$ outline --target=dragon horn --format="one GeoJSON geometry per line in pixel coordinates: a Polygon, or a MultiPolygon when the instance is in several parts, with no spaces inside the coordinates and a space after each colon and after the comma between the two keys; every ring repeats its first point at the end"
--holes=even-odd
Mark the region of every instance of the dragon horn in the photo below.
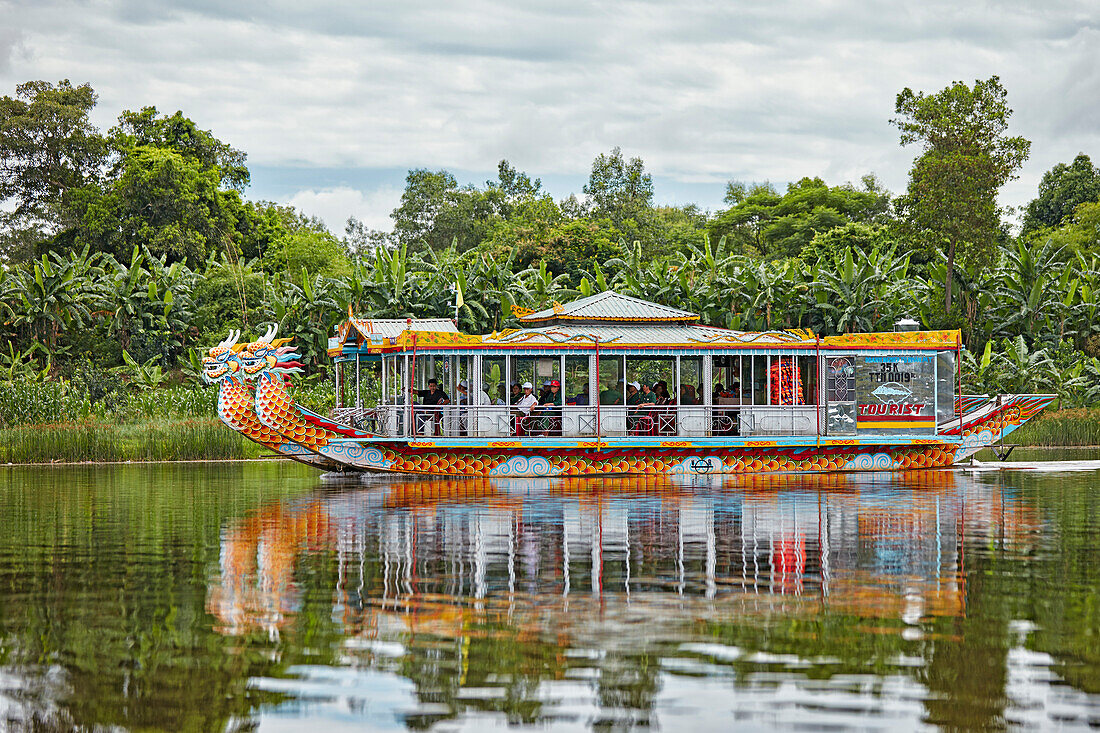
{"type": "Polygon", "coordinates": [[[226,338],[218,344],[218,346],[228,348],[233,346],[239,338],[240,334],[240,331],[236,331],[230,330],[226,338]]]}
{"type": "Polygon", "coordinates": [[[265,342],[270,343],[276,334],[278,330],[278,323],[274,323],[268,330],[262,340],[265,342]]]}

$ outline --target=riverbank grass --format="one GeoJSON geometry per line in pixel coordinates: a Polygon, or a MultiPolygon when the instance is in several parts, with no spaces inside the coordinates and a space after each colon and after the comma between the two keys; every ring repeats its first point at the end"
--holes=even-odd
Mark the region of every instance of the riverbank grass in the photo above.
{"type": "Polygon", "coordinates": [[[1050,447],[1100,446],[1100,408],[1045,410],[1016,431],[1008,435],[1005,441],[1025,446],[1050,447]]]}
{"type": "Polygon", "coordinates": [[[266,453],[265,449],[230,430],[217,419],[189,418],[148,421],[140,423],[111,423],[95,420],[66,423],[23,426],[0,429],[0,463],[10,463],[205,460],[250,458],[266,453]]]}

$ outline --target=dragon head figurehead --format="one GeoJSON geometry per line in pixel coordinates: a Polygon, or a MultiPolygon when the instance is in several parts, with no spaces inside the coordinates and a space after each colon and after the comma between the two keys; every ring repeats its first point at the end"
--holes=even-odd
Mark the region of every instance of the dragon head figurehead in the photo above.
{"type": "Polygon", "coordinates": [[[241,334],[239,330],[230,332],[226,339],[210,349],[207,356],[202,358],[202,377],[208,384],[215,384],[224,379],[233,379],[239,369],[239,365],[234,358],[235,352],[241,348],[237,344],[241,334]]]}
{"type": "Polygon", "coordinates": [[[278,328],[277,323],[268,329],[264,336],[250,343],[234,356],[239,363],[242,377],[250,380],[261,375],[285,375],[301,373],[303,365],[297,360],[302,356],[291,346],[286,345],[293,339],[287,338],[275,338],[278,328]]]}

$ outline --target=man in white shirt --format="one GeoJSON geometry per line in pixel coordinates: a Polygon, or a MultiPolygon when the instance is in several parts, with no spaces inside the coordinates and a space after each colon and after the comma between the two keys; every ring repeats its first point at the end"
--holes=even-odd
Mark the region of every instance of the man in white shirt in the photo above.
{"type": "Polygon", "coordinates": [[[523,434],[519,429],[522,424],[522,419],[526,417],[530,414],[532,408],[538,404],[538,399],[533,393],[533,386],[531,382],[526,382],[522,385],[523,389],[523,394],[516,403],[513,410],[513,414],[517,419],[516,423],[517,427],[517,434],[523,434]]]}

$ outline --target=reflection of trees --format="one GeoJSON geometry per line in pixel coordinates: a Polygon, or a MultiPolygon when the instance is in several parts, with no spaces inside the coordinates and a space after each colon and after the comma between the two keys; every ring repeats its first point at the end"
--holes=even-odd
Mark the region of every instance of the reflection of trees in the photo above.
{"type": "Polygon", "coordinates": [[[246,715],[256,704],[276,697],[248,688],[248,678],[274,668],[264,647],[250,638],[234,639],[214,634],[204,609],[206,573],[218,562],[218,540],[224,516],[245,511],[264,495],[262,482],[242,487],[239,466],[200,468],[191,467],[75,468],[24,471],[1,478],[6,521],[0,523],[0,551],[4,555],[3,601],[0,605],[0,636],[4,641],[4,664],[12,673],[31,678],[47,675],[54,664],[63,669],[59,717],[82,727],[107,726],[208,730],[225,728],[227,721],[246,715]]]}
{"type": "Polygon", "coordinates": [[[1014,704],[1010,678],[1021,618],[1035,622],[1026,646],[1053,656],[1054,671],[1079,690],[1100,691],[1098,511],[1087,483],[1059,480],[1057,493],[1040,477],[1020,477],[1015,496],[985,481],[942,472],[854,480],[843,476],[742,477],[725,484],[675,485],[666,481],[546,482],[529,485],[463,481],[393,484],[364,491],[322,491],[300,498],[273,497],[264,487],[264,466],[241,469],[123,469],[6,488],[7,521],[0,525],[4,596],[0,611],[0,660],[27,678],[58,664],[67,674],[48,694],[64,700],[57,718],[82,725],[218,728],[283,698],[249,685],[255,677],[285,677],[293,664],[355,664],[396,673],[411,681],[418,704],[404,722],[413,729],[474,713],[497,713],[514,725],[553,720],[557,685],[588,685],[593,725],[660,724],[660,696],[670,674],[687,674],[666,660],[729,669],[732,684],[742,689],[778,684],[769,671],[797,680],[842,680],[849,675],[905,676],[927,689],[926,722],[953,728],[1005,726],[1014,704]],[[371,641],[401,644],[395,657],[365,651],[371,641]]]}

